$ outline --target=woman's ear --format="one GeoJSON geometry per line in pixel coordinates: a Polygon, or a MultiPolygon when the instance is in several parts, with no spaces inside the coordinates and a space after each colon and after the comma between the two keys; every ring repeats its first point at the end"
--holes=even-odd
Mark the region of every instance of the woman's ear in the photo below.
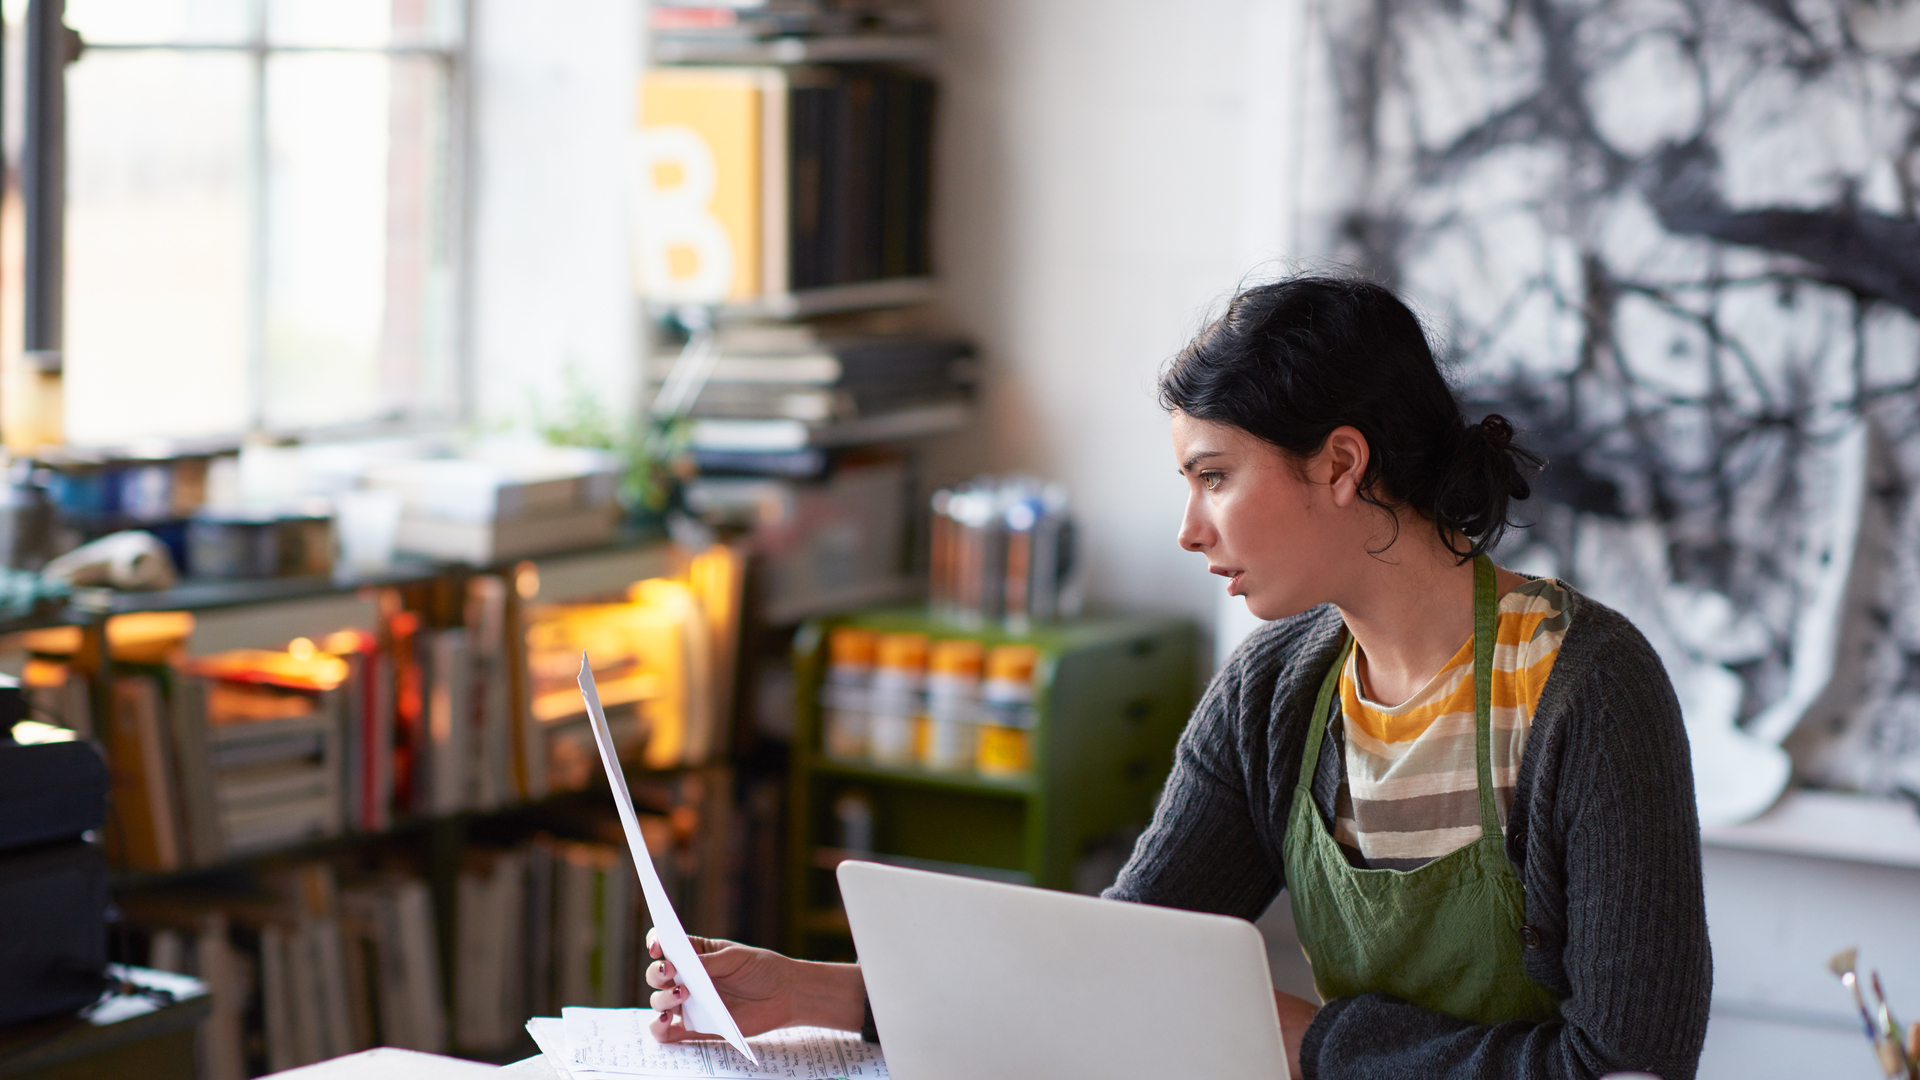
{"type": "Polygon", "coordinates": [[[1370,447],[1366,438],[1358,429],[1350,425],[1343,425],[1333,430],[1324,441],[1319,455],[1321,468],[1326,470],[1326,481],[1334,506],[1347,507],[1358,499],[1370,459],[1370,447]]]}

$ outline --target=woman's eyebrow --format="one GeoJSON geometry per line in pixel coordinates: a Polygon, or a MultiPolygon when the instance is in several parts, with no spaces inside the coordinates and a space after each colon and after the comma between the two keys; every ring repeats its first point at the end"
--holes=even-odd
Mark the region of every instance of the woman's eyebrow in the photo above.
{"type": "Polygon", "coordinates": [[[1180,468],[1180,474],[1185,475],[1199,462],[1205,459],[1222,456],[1227,452],[1210,450],[1196,453],[1185,461],[1180,468]]]}

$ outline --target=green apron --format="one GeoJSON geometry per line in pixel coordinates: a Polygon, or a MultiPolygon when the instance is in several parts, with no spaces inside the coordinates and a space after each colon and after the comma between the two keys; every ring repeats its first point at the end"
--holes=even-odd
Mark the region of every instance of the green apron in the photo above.
{"type": "Polygon", "coordinates": [[[1559,998],[1526,975],[1523,965],[1524,888],[1505,852],[1492,781],[1490,702],[1497,605],[1494,569],[1483,555],[1475,563],[1474,670],[1480,837],[1466,846],[1411,871],[1355,868],[1348,862],[1314,802],[1311,785],[1327,725],[1340,719],[1335,692],[1353,642],[1349,636],[1320,690],[1309,730],[1286,832],[1284,859],[1287,887],[1298,933],[1323,1001],[1377,991],[1482,1025],[1511,1020],[1544,1021],[1560,1019],[1559,998]]]}

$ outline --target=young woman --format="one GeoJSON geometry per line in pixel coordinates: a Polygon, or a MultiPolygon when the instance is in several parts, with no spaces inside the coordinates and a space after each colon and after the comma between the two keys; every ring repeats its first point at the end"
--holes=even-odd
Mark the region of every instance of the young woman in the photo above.
{"type": "MultiPolygon", "coordinates": [[[[1498,415],[1467,425],[1414,316],[1383,287],[1349,279],[1299,278],[1247,290],[1172,362],[1161,383],[1177,464],[1190,489],[1179,540],[1266,620],[1216,675],[1183,736],[1155,817],[1107,897],[1254,918],[1285,888],[1322,1003],[1275,993],[1296,1077],[1589,1078],[1627,1069],[1690,1080],[1704,1039],[1711,979],[1688,748],[1677,704],[1658,658],[1626,620],[1561,583],[1498,570],[1484,554],[1507,528],[1509,501],[1529,494],[1523,470],[1537,464],[1498,415]]],[[[711,942],[705,962],[745,1031],[802,1022],[872,1032],[857,965],[810,964],[730,943],[711,942]]],[[[675,1016],[662,1014],[658,1037],[686,1037],[675,1016]]],[[[670,987],[670,966],[649,967],[650,986],[670,987]]],[[[670,1011],[681,998],[663,988],[652,1004],[670,1011]]]]}

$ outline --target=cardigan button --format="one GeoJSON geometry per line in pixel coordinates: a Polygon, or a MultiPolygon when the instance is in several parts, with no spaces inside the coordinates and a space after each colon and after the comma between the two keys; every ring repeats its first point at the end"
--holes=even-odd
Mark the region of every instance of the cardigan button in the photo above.
{"type": "Polygon", "coordinates": [[[1520,936],[1525,947],[1531,949],[1539,949],[1542,944],[1542,936],[1536,928],[1530,925],[1523,925],[1520,929],[1520,936]]]}

